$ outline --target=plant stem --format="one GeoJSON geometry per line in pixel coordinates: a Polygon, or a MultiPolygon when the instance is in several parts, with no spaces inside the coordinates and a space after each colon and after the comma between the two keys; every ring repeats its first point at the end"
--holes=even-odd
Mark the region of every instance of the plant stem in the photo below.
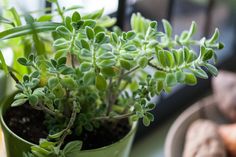
{"type": "Polygon", "coordinates": [[[64,117],[64,115],[60,113],[57,113],[49,109],[42,104],[37,105],[39,106],[31,106],[34,108],[38,110],[41,110],[53,116],[58,117],[64,117]]]}
{"type": "Polygon", "coordinates": [[[105,120],[118,120],[122,119],[127,118],[135,114],[135,113],[132,112],[130,113],[119,115],[113,116],[109,116],[97,117],[93,119],[95,120],[102,120],[100,121],[105,120]]]}
{"type": "Polygon", "coordinates": [[[9,73],[13,80],[17,83],[19,83],[19,80],[18,79],[12,71],[9,71],[9,73]]]}
{"type": "Polygon", "coordinates": [[[56,3],[56,4],[58,12],[62,19],[63,23],[64,23],[65,20],[63,11],[62,11],[58,2],[57,0],[56,3]]]}
{"type": "Polygon", "coordinates": [[[66,128],[65,129],[63,134],[59,142],[58,146],[61,147],[61,146],[64,142],[65,138],[70,134],[70,131],[74,124],[77,114],[77,105],[75,101],[73,103],[73,108],[69,122],[66,128]]]}
{"type": "Polygon", "coordinates": [[[112,87],[112,79],[110,79],[109,82],[109,86],[107,92],[107,101],[108,107],[106,115],[108,116],[110,113],[112,109],[112,105],[113,105],[111,98],[112,99],[113,92],[112,87]]]}
{"type": "Polygon", "coordinates": [[[165,71],[165,70],[155,65],[150,62],[148,62],[148,65],[151,66],[151,67],[157,69],[155,70],[165,71]]]}

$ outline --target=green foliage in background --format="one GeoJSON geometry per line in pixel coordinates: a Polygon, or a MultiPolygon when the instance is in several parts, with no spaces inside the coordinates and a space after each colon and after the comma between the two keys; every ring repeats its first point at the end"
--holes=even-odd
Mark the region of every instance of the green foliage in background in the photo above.
{"type": "Polygon", "coordinates": [[[217,59],[215,51],[223,48],[223,44],[218,42],[219,32],[217,28],[210,39],[203,38],[200,40],[195,40],[191,37],[196,33],[197,29],[196,23],[192,22],[189,30],[184,31],[179,35],[174,36],[172,27],[168,21],[163,20],[164,32],[158,31],[158,23],[144,18],[138,13],[131,16],[131,30],[127,32],[122,31],[117,27],[113,27],[114,30],[106,29],[114,24],[115,20],[103,15],[103,9],[86,15],[82,15],[75,10],[71,16],[64,16],[66,9],[60,7],[57,0],[50,0],[50,2],[55,3],[57,7],[57,13],[61,16],[62,22],[60,23],[51,22],[51,15],[45,15],[35,20],[31,15],[25,16],[26,21],[26,25],[22,25],[15,17],[15,22],[2,17],[0,21],[12,26],[13,28],[8,29],[0,33],[0,41],[17,37],[23,38],[31,49],[25,49],[27,53],[17,59],[18,63],[26,67],[29,73],[25,73],[22,77],[18,78],[15,71],[5,65],[4,59],[0,53],[1,67],[15,79],[17,88],[19,92],[15,97],[12,107],[19,106],[27,102],[35,109],[44,111],[47,117],[45,122],[49,131],[49,135],[47,139],[42,139],[39,145],[32,147],[31,153],[24,153],[25,157],[72,157],[74,153],[79,152],[82,146],[82,141],[73,141],[63,146],[65,138],[72,132],[79,136],[84,130],[91,131],[99,127],[100,123],[106,121],[114,121],[125,118],[129,118],[133,121],[142,120],[144,125],[147,126],[155,119],[151,111],[155,108],[155,104],[150,102],[151,97],[158,95],[162,92],[171,92],[171,89],[178,84],[196,85],[197,81],[197,77],[207,79],[208,77],[206,70],[216,77],[218,71],[213,64],[217,59]],[[53,45],[54,53],[46,53],[45,42],[53,45]],[[43,32],[50,32],[52,36],[51,41],[44,41],[45,35],[43,32]],[[199,52],[194,51],[193,46],[199,47],[199,52]],[[152,71],[146,69],[149,67],[153,69],[152,71]]]}

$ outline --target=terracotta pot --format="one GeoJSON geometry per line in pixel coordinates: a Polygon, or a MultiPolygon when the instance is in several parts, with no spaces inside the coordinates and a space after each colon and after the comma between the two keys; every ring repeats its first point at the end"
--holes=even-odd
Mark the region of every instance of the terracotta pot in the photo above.
{"type": "Polygon", "coordinates": [[[188,129],[191,124],[195,121],[199,119],[208,119],[218,123],[226,123],[227,121],[222,114],[218,109],[214,99],[213,100],[213,96],[210,96],[198,102],[183,112],[176,120],[171,127],[167,135],[167,137],[165,143],[165,157],[182,157],[183,149],[184,149],[185,137],[188,129]]]}

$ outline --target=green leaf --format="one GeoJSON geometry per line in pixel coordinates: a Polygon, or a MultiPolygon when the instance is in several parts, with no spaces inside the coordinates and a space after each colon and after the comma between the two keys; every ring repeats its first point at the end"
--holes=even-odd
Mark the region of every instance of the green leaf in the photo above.
{"type": "Polygon", "coordinates": [[[158,80],[156,84],[156,90],[158,94],[160,94],[164,87],[164,85],[163,80],[158,80]]]}
{"type": "Polygon", "coordinates": [[[185,73],[181,71],[177,71],[179,72],[176,72],[176,78],[179,83],[184,83],[185,79],[185,73]]]}
{"type": "Polygon", "coordinates": [[[81,67],[79,67],[81,72],[86,72],[90,70],[91,68],[91,63],[87,62],[83,62],[80,66],[81,67]]]}
{"type": "Polygon", "coordinates": [[[19,100],[15,100],[11,105],[11,107],[16,107],[24,104],[24,102],[25,104],[28,99],[17,99],[19,100]]]}
{"type": "Polygon", "coordinates": [[[147,109],[149,110],[153,110],[156,106],[156,104],[152,103],[148,103],[146,106],[147,109]]]}
{"type": "Polygon", "coordinates": [[[168,21],[164,19],[162,21],[165,32],[168,37],[171,38],[172,34],[172,27],[168,21]]]}
{"type": "Polygon", "coordinates": [[[154,74],[154,78],[158,80],[165,80],[166,76],[166,72],[162,71],[156,71],[154,74]]]}
{"type": "Polygon", "coordinates": [[[73,28],[71,24],[72,21],[71,17],[67,17],[69,16],[65,17],[65,25],[72,33],[73,29],[73,28]]]}
{"type": "Polygon", "coordinates": [[[145,126],[149,126],[150,125],[150,121],[148,117],[146,116],[144,116],[143,119],[143,123],[145,126]]]}
{"type": "Polygon", "coordinates": [[[82,48],[89,50],[90,50],[90,48],[89,44],[86,40],[82,39],[81,40],[81,44],[82,48]]]}
{"type": "Polygon", "coordinates": [[[69,29],[64,26],[60,26],[56,28],[56,30],[59,34],[60,36],[67,40],[70,40],[71,38],[71,33],[69,29]]]}
{"type": "Polygon", "coordinates": [[[185,73],[185,81],[184,82],[188,85],[195,85],[197,83],[197,79],[196,79],[195,75],[194,75],[191,73],[185,73]]]}
{"type": "Polygon", "coordinates": [[[104,10],[104,8],[101,9],[96,11],[83,16],[82,18],[85,19],[96,19],[100,18],[103,14],[104,10]]]}
{"type": "Polygon", "coordinates": [[[218,40],[219,36],[219,32],[218,28],[216,28],[214,33],[212,37],[210,37],[212,38],[208,40],[207,43],[212,44],[213,44],[218,40]]]}
{"type": "Polygon", "coordinates": [[[66,145],[64,149],[63,148],[63,153],[65,156],[66,157],[73,157],[77,156],[80,152],[82,147],[82,141],[74,141],[70,142],[67,144],[66,145]]]}
{"type": "Polygon", "coordinates": [[[200,78],[207,79],[208,77],[207,73],[202,69],[199,67],[195,69],[192,69],[192,71],[196,76],[200,78]]]}
{"type": "Polygon", "coordinates": [[[61,25],[60,23],[48,22],[34,22],[33,24],[29,24],[22,26],[15,27],[11,29],[10,29],[0,32],[0,39],[4,40],[7,39],[18,37],[31,34],[36,33],[46,32],[55,30],[59,25],[61,25]],[[32,29],[32,25],[34,26],[32,29]]]}
{"type": "Polygon", "coordinates": [[[28,62],[26,58],[22,57],[20,58],[18,58],[17,61],[21,64],[25,66],[29,65],[27,64],[28,62]]]}
{"type": "Polygon", "coordinates": [[[58,98],[62,98],[65,94],[65,90],[63,88],[61,84],[57,84],[53,89],[52,91],[54,95],[58,98]]]}
{"type": "Polygon", "coordinates": [[[152,113],[148,112],[147,111],[146,115],[151,122],[155,121],[154,120],[154,115],[152,113]]]}
{"type": "Polygon", "coordinates": [[[81,16],[80,16],[79,12],[75,11],[72,16],[72,22],[77,22],[81,20],[81,16]]]}
{"type": "Polygon", "coordinates": [[[127,70],[130,70],[131,69],[131,65],[130,65],[129,61],[122,59],[120,59],[120,63],[121,67],[122,67],[127,70]]]}
{"type": "Polygon", "coordinates": [[[207,50],[207,51],[204,55],[202,59],[204,61],[206,61],[212,58],[214,54],[213,50],[211,49],[207,50]]]}
{"type": "Polygon", "coordinates": [[[90,71],[85,73],[83,78],[84,84],[89,85],[94,84],[95,80],[95,78],[96,76],[94,71],[90,71]]]}
{"type": "Polygon", "coordinates": [[[0,59],[2,67],[2,68],[7,76],[8,73],[8,68],[4,58],[1,50],[0,51],[0,59]]]}
{"type": "Polygon", "coordinates": [[[28,99],[29,100],[29,104],[33,106],[37,105],[39,100],[38,101],[38,97],[34,95],[30,95],[28,99]]]}
{"type": "Polygon", "coordinates": [[[190,30],[189,30],[187,39],[188,39],[194,35],[196,33],[197,29],[196,23],[194,20],[191,25],[190,30]]]}
{"type": "Polygon", "coordinates": [[[119,41],[118,37],[116,33],[112,32],[111,34],[112,40],[116,45],[119,41]]]}
{"type": "Polygon", "coordinates": [[[107,84],[106,80],[103,76],[99,75],[96,76],[95,84],[97,89],[103,91],[107,88],[107,84]]]}
{"type": "Polygon", "coordinates": [[[117,71],[114,67],[106,67],[101,69],[101,73],[105,76],[110,77],[116,76],[118,72],[117,71]]]}
{"type": "Polygon", "coordinates": [[[212,65],[207,63],[206,65],[205,65],[208,70],[213,76],[217,76],[218,75],[218,71],[216,67],[212,65]]]}
{"type": "Polygon", "coordinates": [[[62,79],[61,78],[61,83],[64,88],[71,90],[73,90],[77,88],[77,84],[75,80],[71,78],[66,77],[62,79]]]}
{"type": "Polygon", "coordinates": [[[138,61],[138,63],[141,68],[145,68],[148,64],[148,60],[146,56],[142,56],[144,57],[140,57],[138,61]]]}
{"type": "Polygon", "coordinates": [[[111,67],[115,65],[116,64],[116,60],[112,59],[108,59],[110,60],[104,60],[99,63],[98,62],[98,66],[100,66],[102,68],[111,67]]]}
{"type": "Polygon", "coordinates": [[[126,38],[126,39],[130,40],[134,39],[136,35],[134,31],[129,31],[128,33],[127,31],[126,38]]]}
{"type": "Polygon", "coordinates": [[[52,20],[53,15],[52,17],[52,15],[46,15],[48,14],[40,16],[37,20],[39,22],[44,22],[52,20]]]}
{"type": "Polygon", "coordinates": [[[166,82],[167,86],[171,87],[176,85],[177,83],[177,81],[175,75],[172,73],[168,74],[167,73],[166,82]]]}
{"type": "Polygon", "coordinates": [[[86,32],[87,38],[90,40],[94,39],[94,34],[95,34],[92,28],[87,26],[86,26],[85,30],[86,32]]]}
{"type": "Polygon", "coordinates": [[[101,32],[97,34],[96,37],[96,41],[94,42],[98,43],[102,43],[104,41],[105,37],[105,33],[103,32],[101,32]]]}
{"type": "Polygon", "coordinates": [[[134,106],[135,111],[137,112],[141,112],[143,110],[141,104],[139,103],[135,103],[134,106]]]}
{"type": "Polygon", "coordinates": [[[136,50],[136,46],[132,45],[128,45],[123,48],[127,51],[135,51],[136,50]]]}
{"type": "Polygon", "coordinates": [[[54,134],[50,134],[49,133],[48,138],[52,139],[56,139],[62,136],[65,131],[66,130],[63,130],[54,134]]]}

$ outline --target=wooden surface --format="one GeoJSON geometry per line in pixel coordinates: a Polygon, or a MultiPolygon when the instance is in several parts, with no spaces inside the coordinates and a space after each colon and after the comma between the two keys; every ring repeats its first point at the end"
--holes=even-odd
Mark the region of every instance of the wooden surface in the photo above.
{"type": "Polygon", "coordinates": [[[3,135],[0,127],[0,155],[1,157],[5,157],[5,151],[3,141],[3,135]]]}

